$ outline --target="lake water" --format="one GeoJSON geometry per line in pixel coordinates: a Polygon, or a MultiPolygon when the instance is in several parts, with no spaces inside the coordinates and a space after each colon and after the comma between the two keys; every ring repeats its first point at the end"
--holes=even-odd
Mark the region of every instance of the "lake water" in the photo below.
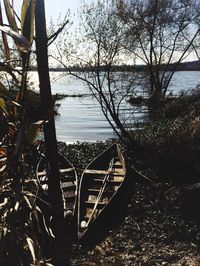
{"type": "MultiPolygon", "coordinates": [[[[60,105],[59,110],[60,115],[56,119],[56,124],[57,138],[59,141],[63,141],[67,143],[74,143],[78,141],[82,142],[84,141],[91,142],[98,141],[102,141],[115,136],[112,130],[103,115],[101,109],[95,99],[91,96],[84,97],[65,97],[63,100],[59,101],[60,105]]],[[[89,92],[88,88],[83,81],[73,78],[66,74],[63,78],[58,78],[62,73],[52,72],[50,74],[52,82],[52,93],[55,94],[56,93],[73,95],[76,94],[88,94],[89,92]]],[[[200,82],[200,71],[181,71],[175,73],[170,86],[170,90],[175,94],[177,94],[181,91],[189,90],[195,88],[200,82]]],[[[32,71],[30,79],[34,82],[34,86],[37,90],[37,73],[32,71]]]]}

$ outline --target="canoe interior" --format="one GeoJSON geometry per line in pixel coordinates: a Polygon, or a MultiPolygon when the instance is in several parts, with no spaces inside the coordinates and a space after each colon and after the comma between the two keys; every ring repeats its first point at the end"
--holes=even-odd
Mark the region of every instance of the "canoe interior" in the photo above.
{"type": "Polygon", "coordinates": [[[99,219],[99,217],[103,215],[115,196],[120,189],[126,177],[126,170],[124,158],[117,144],[114,144],[92,161],[84,171],[81,179],[79,195],[78,221],[79,235],[79,239],[85,234],[95,221],[99,219]]]}
{"type": "MultiPolygon", "coordinates": [[[[60,184],[63,196],[63,200],[65,215],[69,210],[73,214],[74,214],[76,202],[77,194],[77,175],[75,169],[67,159],[59,153],[58,154],[58,160],[60,175],[60,184]]],[[[41,185],[44,190],[48,190],[48,177],[49,165],[47,160],[46,157],[42,156],[38,164],[36,173],[41,185]]]]}

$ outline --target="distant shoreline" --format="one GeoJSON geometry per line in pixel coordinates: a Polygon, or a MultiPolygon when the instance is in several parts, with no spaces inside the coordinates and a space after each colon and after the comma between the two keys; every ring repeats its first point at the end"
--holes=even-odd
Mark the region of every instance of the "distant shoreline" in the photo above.
{"type": "MultiPolygon", "coordinates": [[[[95,71],[93,70],[82,70],[84,69],[71,70],[69,71],[69,70],[62,68],[64,69],[50,68],[49,71],[52,72],[68,72],[68,73],[71,72],[84,72],[82,73],[86,72],[95,71]]],[[[112,72],[136,72],[145,71],[145,69],[142,69],[138,70],[140,69],[128,70],[124,70],[120,69],[122,70],[112,70],[112,72]]],[[[200,71],[200,67],[199,69],[178,69],[174,72],[186,71],[189,72],[196,71],[196,72],[200,71]]],[[[38,70],[36,69],[31,69],[28,71],[32,71],[36,72],[38,70]]],[[[105,70],[100,70],[100,72],[107,71],[105,70]]]]}
{"type": "MultiPolygon", "coordinates": [[[[148,70],[146,65],[114,65],[111,67],[111,71],[114,72],[133,72],[146,71],[148,70]]],[[[50,68],[49,71],[54,72],[86,72],[95,71],[96,68],[94,67],[86,68],[82,68],[78,66],[72,66],[68,68],[70,69],[62,68],[63,67],[50,68]]],[[[188,62],[184,62],[179,65],[178,66],[175,71],[200,71],[200,60],[196,61],[188,62]]],[[[172,64],[171,63],[168,67],[168,71],[172,71],[175,67],[176,63],[172,64]]],[[[105,66],[100,66],[99,71],[107,71],[109,67],[105,66]]],[[[31,70],[29,71],[37,71],[37,68],[33,67],[29,69],[31,70]]],[[[163,65],[162,65],[163,68],[167,66],[163,65]]]]}

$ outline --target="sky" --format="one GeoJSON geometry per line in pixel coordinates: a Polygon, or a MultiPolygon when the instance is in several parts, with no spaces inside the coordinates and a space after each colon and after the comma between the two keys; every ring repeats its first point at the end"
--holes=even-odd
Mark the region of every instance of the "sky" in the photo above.
{"type": "MultiPolygon", "coordinates": [[[[71,15],[74,15],[74,13],[77,13],[77,9],[81,7],[82,3],[83,5],[83,0],[45,0],[46,18],[48,23],[48,20],[49,22],[51,18],[56,21],[60,14],[63,18],[69,9],[70,9],[71,13],[71,15]]],[[[18,14],[20,14],[21,5],[23,1],[24,0],[15,0],[14,3],[15,8],[16,8],[18,14]]],[[[84,2],[88,2],[90,0],[85,0],[84,2]]]]}
{"type": "MultiPolygon", "coordinates": [[[[84,3],[90,3],[92,0],[44,0],[45,2],[46,15],[47,25],[47,27],[51,19],[52,19],[55,24],[56,24],[57,20],[61,14],[62,19],[67,14],[68,10],[70,10],[71,18],[70,20],[74,22],[73,23],[74,26],[79,22],[77,16],[77,10],[81,8],[81,7],[84,3]],[[75,13],[75,17],[74,15],[75,13]]],[[[14,0],[14,7],[16,10],[18,15],[19,14],[21,13],[21,5],[23,1],[24,0],[14,0]]],[[[185,60],[187,61],[196,59],[197,58],[193,58],[193,54],[189,57],[192,58],[188,60],[188,58],[185,60]]]]}
{"type": "Polygon", "coordinates": [[[67,13],[68,9],[70,9],[72,15],[77,12],[77,9],[80,8],[83,3],[83,1],[81,0],[45,0],[46,15],[47,21],[51,18],[56,20],[60,14],[63,16],[67,13]]]}

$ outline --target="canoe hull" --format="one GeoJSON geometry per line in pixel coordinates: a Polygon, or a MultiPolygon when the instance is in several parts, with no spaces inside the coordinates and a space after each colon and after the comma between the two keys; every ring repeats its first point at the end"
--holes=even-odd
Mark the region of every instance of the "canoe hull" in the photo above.
{"type": "Polygon", "coordinates": [[[101,154],[93,161],[88,166],[83,173],[80,184],[78,204],[78,238],[82,245],[93,245],[101,240],[114,225],[119,223],[123,216],[126,209],[128,199],[127,194],[128,182],[124,157],[121,152],[118,145],[114,144],[101,154]]]}
{"type": "MultiPolygon", "coordinates": [[[[65,242],[66,249],[65,247],[66,256],[70,256],[72,244],[73,241],[76,236],[77,229],[76,224],[76,217],[77,191],[77,175],[75,169],[71,164],[65,157],[58,153],[58,162],[60,177],[60,187],[62,192],[64,212],[64,224],[62,224],[63,236],[63,243],[65,242]]],[[[43,190],[47,192],[43,196],[43,200],[39,203],[44,205],[42,209],[45,220],[46,225],[54,234],[54,225],[52,222],[52,211],[51,207],[47,204],[42,202],[48,202],[48,182],[49,165],[47,160],[45,156],[41,156],[40,160],[37,166],[36,172],[37,178],[43,190]]],[[[39,231],[35,233],[38,235],[38,240],[41,248],[41,252],[43,256],[50,259],[52,255],[55,243],[54,241],[55,239],[46,234],[42,234],[41,235],[39,231]]],[[[39,223],[43,224],[43,215],[39,219],[39,223]]],[[[34,227],[37,228],[37,225],[34,227]]]]}
{"type": "MultiPolygon", "coordinates": [[[[69,213],[73,216],[74,216],[76,208],[77,198],[77,174],[75,169],[71,163],[62,155],[58,152],[58,161],[60,176],[60,186],[62,191],[64,210],[64,214],[69,213]]],[[[48,172],[49,167],[47,159],[43,156],[42,156],[39,162],[36,170],[36,174],[39,181],[41,185],[44,190],[48,190],[48,172]]]]}

